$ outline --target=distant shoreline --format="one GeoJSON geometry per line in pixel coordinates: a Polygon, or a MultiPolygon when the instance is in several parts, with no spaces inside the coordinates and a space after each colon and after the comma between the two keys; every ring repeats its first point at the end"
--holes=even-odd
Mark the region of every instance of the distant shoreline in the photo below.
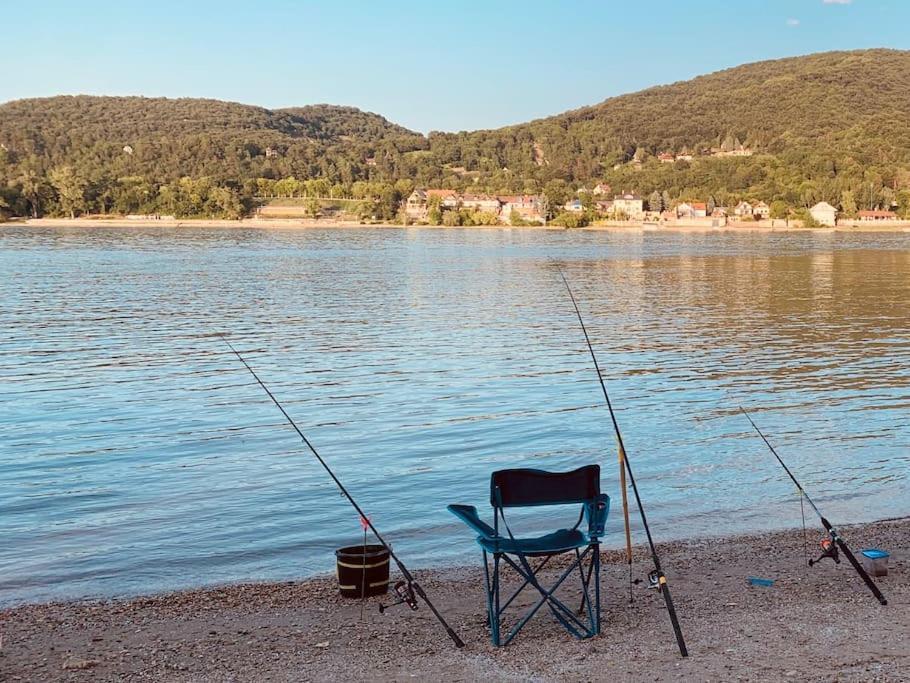
{"type": "Polygon", "coordinates": [[[721,227],[664,225],[629,221],[628,225],[592,225],[581,228],[564,228],[560,226],[527,225],[523,226],[495,225],[474,226],[408,225],[381,223],[374,224],[314,219],[270,219],[252,218],[235,220],[217,219],[167,219],[131,220],[123,218],[41,218],[9,221],[6,225],[23,225],[31,227],[117,227],[214,228],[301,229],[355,229],[360,228],[383,229],[484,230],[526,230],[632,232],[705,233],[753,232],[808,232],[820,234],[838,232],[850,233],[869,232],[910,233],[910,228],[902,225],[893,226],[878,224],[867,226],[845,226],[814,228],[751,225],[747,223],[734,224],[721,227]]]}

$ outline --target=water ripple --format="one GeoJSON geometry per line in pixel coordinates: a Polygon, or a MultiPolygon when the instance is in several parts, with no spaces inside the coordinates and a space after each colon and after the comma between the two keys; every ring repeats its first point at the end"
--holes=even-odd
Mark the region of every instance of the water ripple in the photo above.
{"type": "MultiPolygon", "coordinates": [[[[833,522],[910,514],[910,307],[910,236],[899,234],[636,234],[450,230],[320,230],[294,231],[125,228],[45,229],[3,226],[0,237],[0,602],[136,593],[239,580],[296,578],[331,568],[333,547],[358,541],[359,525],[354,513],[217,334],[228,333],[403,556],[416,566],[463,561],[475,552],[471,536],[443,509],[449,501],[486,505],[489,472],[506,466],[564,468],[600,461],[607,493],[618,495],[615,448],[593,369],[553,262],[561,265],[573,283],[604,370],[657,539],[768,529],[799,524],[799,502],[791,485],[737,410],[748,407],[833,522]]],[[[612,516],[607,531],[619,545],[621,515],[612,516]]]]}

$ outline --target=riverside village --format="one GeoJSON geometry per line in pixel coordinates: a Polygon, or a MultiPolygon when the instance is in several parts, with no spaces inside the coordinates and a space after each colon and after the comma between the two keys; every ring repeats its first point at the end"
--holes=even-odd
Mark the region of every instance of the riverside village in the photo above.
{"type": "MultiPolygon", "coordinates": [[[[718,228],[737,225],[760,227],[799,227],[807,222],[824,227],[910,224],[900,219],[895,211],[888,209],[861,210],[849,218],[841,215],[837,208],[826,202],[818,202],[807,210],[808,220],[792,216],[786,209],[775,211],[765,200],[740,201],[733,207],[718,206],[711,197],[704,201],[680,201],[672,204],[667,196],[654,192],[647,201],[637,193],[624,191],[613,195],[611,185],[599,183],[591,189],[580,187],[575,197],[556,209],[554,224],[566,227],[579,227],[586,224],[623,226],[631,223],[672,227],[695,227],[718,228]]],[[[546,197],[539,195],[495,195],[463,193],[450,189],[415,189],[403,203],[403,217],[408,224],[430,224],[455,225],[467,224],[488,225],[544,225],[549,212],[546,197]]]]}

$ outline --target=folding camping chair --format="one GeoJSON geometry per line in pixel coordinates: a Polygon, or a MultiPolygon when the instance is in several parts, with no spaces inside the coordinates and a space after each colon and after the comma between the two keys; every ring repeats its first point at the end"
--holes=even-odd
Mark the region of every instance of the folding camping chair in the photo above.
{"type": "Polygon", "coordinates": [[[609,496],[600,493],[600,469],[598,465],[589,465],[569,472],[555,473],[532,469],[513,469],[494,472],[491,477],[491,503],[494,514],[493,527],[479,519],[476,507],[465,505],[449,505],[448,509],[479,534],[476,541],[482,547],[487,604],[492,643],[497,646],[507,645],[545,603],[556,619],[569,633],[580,639],[600,634],[599,540],[602,536],[609,509],[609,496]],[[505,508],[562,505],[582,504],[578,520],[571,529],[563,529],[535,538],[515,538],[505,518],[505,508]],[[536,589],[541,596],[502,640],[500,633],[503,613],[529,584],[536,589]],[[586,612],[586,620],[581,619],[554,594],[576,569],[580,577],[582,593],[581,609],[586,612]],[[576,556],[551,587],[541,585],[537,575],[552,557],[572,552],[576,556]],[[505,561],[524,581],[521,585],[502,605],[500,595],[500,568],[505,561]],[[543,558],[532,568],[530,558],[543,558]],[[587,520],[587,533],[580,529],[583,520],[587,520]],[[500,520],[508,535],[500,535],[500,520]],[[492,555],[492,572],[489,566],[488,555],[492,555]],[[590,592],[593,575],[593,601],[590,592]],[[584,568],[586,558],[588,562],[587,575],[584,568]]]}

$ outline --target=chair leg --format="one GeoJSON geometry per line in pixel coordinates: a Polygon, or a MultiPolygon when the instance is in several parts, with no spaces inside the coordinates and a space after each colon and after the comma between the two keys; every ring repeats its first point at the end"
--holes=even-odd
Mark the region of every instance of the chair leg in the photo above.
{"type": "Polygon", "coordinates": [[[600,561],[599,542],[594,545],[594,555],[593,559],[594,565],[594,579],[595,583],[594,587],[595,599],[595,623],[594,625],[595,635],[600,635],[601,631],[601,607],[600,584],[600,561]]]}
{"type": "Polygon", "coordinates": [[[488,626],[491,630],[491,636],[492,638],[493,610],[492,594],[487,552],[484,550],[482,551],[483,559],[484,579],[487,610],[487,622],[488,626]]]}
{"type": "Polygon", "coordinates": [[[491,628],[493,644],[500,647],[500,616],[501,612],[500,605],[500,561],[501,555],[498,553],[494,553],[493,591],[494,593],[494,610],[491,614],[492,619],[491,628]]]}
{"type": "Polygon", "coordinates": [[[594,558],[591,559],[588,573],[586,578],[581,554],[576,550],[577,561],[581,580],[582,598],[582,610],[586,610],[588,623],[587,630],[587,635],[592,637],[596,633],[594,612],[592,608],[591,596],[589,590],[590,581],[594,570],[594,558]]]}
{"type": "Polygon", "coordinates": [[[592,558],[589,564],[587,577],[582,570],[582,582],[583,592],[579,609],[579,615],[588,607],[588,615],[591,635],[599,635],[601,623],[600,616],[600,563],[599,544],[594,544],[588,547],[592,552],[592,558]],[[594,578],[594,598],[593,615],[591,610],[590,595],[589,590],[592,577],[594,578]]]}

